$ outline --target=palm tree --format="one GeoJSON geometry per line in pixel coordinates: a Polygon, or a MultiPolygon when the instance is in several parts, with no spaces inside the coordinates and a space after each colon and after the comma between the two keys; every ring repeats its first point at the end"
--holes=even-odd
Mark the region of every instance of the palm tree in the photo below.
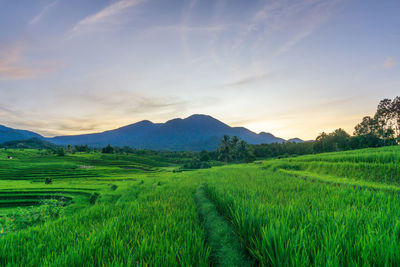
{"type": "Polygon", "coordinates": [[[246,161],[248,158],[250,154],[248,148],[248,143],[243,140],[241,140],[238,145],[237,151],[238,157],[238,159],[243,159],[241,160],[246,161]]]}
{"type": "Polygon", "coordinates": [[[221,143],[219,144],[218,153],[218,159],[220,160],[224,160],[227,164],[230,159],[231,159],[232,155],[231,156],[232,150],[231,141],[229,136],[227,135],[223,135],[225,136],[221,139],[221,143]]]}
{"type": "Polygon", "coordinates": [[[237,136],[233,136],[231,140],[231,154],[232,158],[234,161],[238,160],[239,156],[238,158],[238,145],[240,141],[240,140],[237,136]]]}

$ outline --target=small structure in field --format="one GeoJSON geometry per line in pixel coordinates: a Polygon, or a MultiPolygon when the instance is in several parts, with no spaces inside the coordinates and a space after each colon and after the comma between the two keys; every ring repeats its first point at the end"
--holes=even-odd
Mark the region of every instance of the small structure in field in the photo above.
{"type": "Polygon", "coordinates": [[[12,156],[8,156],[8,159],[13,159],[13,157],[12,156]]]}
{"type": "Polygon", "coordinates": [[[82,165],[78,166],[78,168],[83,169],[93,169],[94,167],[95,166],[85,165],[82,165]]]}

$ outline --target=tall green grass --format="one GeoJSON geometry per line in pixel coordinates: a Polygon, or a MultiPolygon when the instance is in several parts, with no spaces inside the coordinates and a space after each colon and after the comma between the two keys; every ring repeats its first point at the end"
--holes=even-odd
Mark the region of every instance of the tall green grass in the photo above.
{"type": "Polygon", "coordinates": [[[295,171],[303,171],[312,172],[318,174],[327,174],[341,177],[389,184],[396,185],[400,185],[400,146],[389,147],[373,149],[365,149],[345,152],[327,153],[315,155],[310,155],[285,159],[268,161],[265,163],[266,167],[275,170],[281,169],[295,171]]]}
{"type": "Polygon", "coordinates": [[[213,264],[220,266],[232,267],[236,266],[240,267],[245,266],[249,266],[251,263],[247,256],[243,246],[239,241],[228,221],[217,212],[215,204],[210,201],[203,185],[202,185],[197,188],[195,195],[195,199],[198,205],[199,213],[204,223],[207,236],[207,241],[211,247],[211,259],[213,264]]]}
{"type": "Polygon", "coordinates": [[[209,173],[207,191],[212,200],[216,203],[220,212],[228,217],[248,251],[260,266],[391,266],[400,264],[400,197],[396,195],[357,189],[350,187],[338,187],[302,180],[277,172],[263,170],[254,166],[243,166],[239,167],[222,168],[209,173]]]}
{"type": "Polygon", "coordinates": [[[399,147],[384,148],[322,154],[266,161],[261,164],[239,164],[181,173],[172,173],[163,160],[154,156],[109,155],[81,153],[60,157],[35,150],[0,150],[0,202],[10,206],[0,208],[0,217],[14,212],[21,203],[55,197],[68,197],[71,202],[59,216],[0,234],[0,266],[232,266],[236,265],[283,266],[400,266],[400,221],[399,168],[400,152],[399,147]],[[53,184],[44,184],[45,177],[53,178],[53,184]],[[93,195],[98,196],[95,202],[89,203],[93,195]],[[7,154],[12,154],[13,160],[7,160],[7,154]]]}
{"type": "Polygon", "coordinates": [[[0,237],[0,265],[41,266],[131,266],[208,266],[208,260],[210,253],[210,248],[206,245],[204,232],[198,219],[198,215],[193,196],[196,182],[185,180],[175,180],[175,182],[150,183],[146,181],[142,184],[137,184],[121,194],[118,199],[106,199],[97,204],[78,213],[55,221],[29,228],[25,230],[0,237]]]}

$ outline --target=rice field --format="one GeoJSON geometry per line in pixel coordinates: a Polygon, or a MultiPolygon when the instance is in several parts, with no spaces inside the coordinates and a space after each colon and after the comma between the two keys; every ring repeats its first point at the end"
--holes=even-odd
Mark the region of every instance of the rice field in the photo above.
{"type": "Polygon", "coordinates": [[[400,147],[381,148],[312,155],[246,164],[238,164],[201,170],[175,173],[171,171],[176,167],[159,157],[132,155],[107,155],[96,153],[89,154],[81,153],[60,157],[36,150],[0,150],[0,214],[5,218],[17,210],[31,211],[42,206],[43,200],[66,201],[59,216],[23,229],[0,233],[0,266],[396,266],[400,265],[400,171],[400,147]],[[45,178],[51,178],[52,183],[46,185],[45,178]],[[95,192],[99,196],[92,202],[95,192]]]}

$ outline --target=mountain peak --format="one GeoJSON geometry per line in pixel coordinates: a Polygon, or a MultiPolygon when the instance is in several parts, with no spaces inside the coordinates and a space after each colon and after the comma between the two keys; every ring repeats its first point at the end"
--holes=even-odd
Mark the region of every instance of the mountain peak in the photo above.
{"type": "Polygon", "coordinates": [[[293,138],[286,141],[288,142],[297,143],[301,143],[305,142],[305,141],[299,138],[293,138]]]}
{"type": "Polygon", "coordinates": [[[185,119],[185,120],[200,119],[211,119],[216,120],[216,119],[209,115],[201,114],[194,114],[186,118],[185,119]]]}
{"type": "Polygon", "coordinates": [[[140,121],[134,124],[152,124],[154,123],[149,120],[143,120],[141,121],[140,121]]]}
{"type": "MultiPolygon", "coordinates": [[[[116,129],[103,132],[83,135],[65,136],[44,139],[52,143],[62,145],[87,145],[95,147],[101,147],[110,144],[114,146],[129,146],[134,148],[160,150],[187,150],[185,151],[215,150],[218,146],[219,141],[224,135],[237,136],[250,144],[282,143],[286,141],[269,133],[262,132],[258,134],[243,127],[232,127],[208,115],[202,114],[194,114],[188,117],[172,119],[164,123],[154,123],[148,120],[144,120],[116,129]]],[[[6,128],[2,131],[0,126],[0,141],[19,140],[35,137],[26,133],[16,132],[13,136],[9,136],[6,128]]]]}

